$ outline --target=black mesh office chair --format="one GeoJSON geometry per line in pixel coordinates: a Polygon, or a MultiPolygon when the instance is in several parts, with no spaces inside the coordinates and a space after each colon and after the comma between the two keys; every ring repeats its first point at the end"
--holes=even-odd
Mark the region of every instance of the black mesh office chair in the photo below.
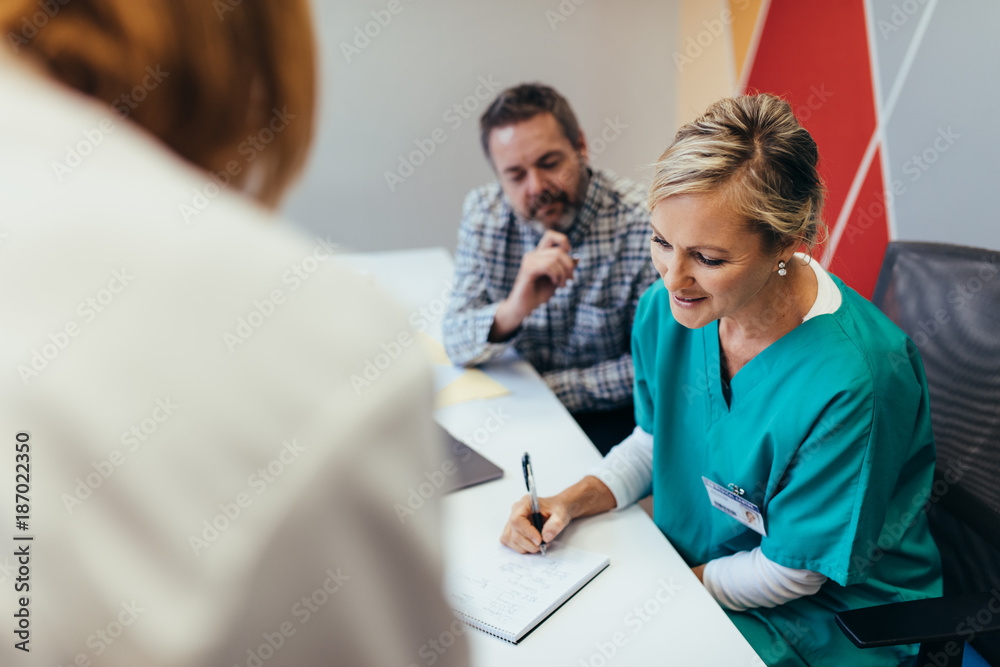
{"type": "Polygon", "coordinates": [[[932,424],[936,442],[937,462],[928,518],[944,564],[944,598],[907,602],[844,612],[836,615],[838,625],[855,644],[863,648],[921,642],[917,665],[961,665],[966,640],[992,665],[1000,667],[1000,635],[990,633],[1000,631],[1000,252],[941,244],[896,242],[889,244],[872,301],[913,339],[921,354],[928,378],[932,424]]]}

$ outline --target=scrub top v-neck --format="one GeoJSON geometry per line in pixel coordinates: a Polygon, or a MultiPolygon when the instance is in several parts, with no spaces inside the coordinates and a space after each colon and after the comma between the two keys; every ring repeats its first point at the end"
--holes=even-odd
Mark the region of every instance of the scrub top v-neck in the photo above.
{"type": "Polygon", "coordinates": [[[669,295],[660,280],[641,299],[633,330],[633,356],[636,367],[636,424],[654,436],[653,487],[654,521],[690,566],[760,546],[765,557],[787,567],[817,571],[830,579],[818,593],[777,607],[730,614],[768,664],[889,664],[906,654],[907,648],[860,652],[834,627],[834,611],[941,594],[940,561],[923,512],[932,480],[934,453],[924,372],[913,342],[868,302],[833,276],[844,300],[836,311],[807,320],[753,358],[731,378],[728,402],[723,392],[717,322],[693,331],[678,324],[670,312],[669,295]],[[702,478],[737,491],[760,510],[767,535],[763,536],[712,506],[702,478]],[[792,641],[786,627],[804,627],[808,630],[792,641]],[[775,646],[785,647],[785,654],[774,656],[775,646]]]}
{"type": "Polygon", "coordinates": [[[730,412],[733,392],[733,384],[737,386],[737,392],[745,393],[751,391],[773,366],[770,356],[779,355],[786,345],[806,344],[808,339],[803,339],[811,329],[807,322],[800,325],[750,360],[734,375],[726,382],[722,375],[722,360],[719,336],[719,324],[717,320],[699,330],[703,336],[702,344],[705,350],[705,374],[709,381],[709,386],[712,404],[711,409],[713,421],[730,412]]]}

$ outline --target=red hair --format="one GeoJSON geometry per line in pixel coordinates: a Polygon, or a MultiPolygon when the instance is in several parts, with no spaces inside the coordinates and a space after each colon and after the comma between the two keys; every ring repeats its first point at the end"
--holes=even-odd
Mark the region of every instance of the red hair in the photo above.
{"type": "Polygon", "coordinates": [[[304,165],[314,131],[316,63],[308,0],[32,0],[4,0],[0,6],[0,29],[13,50],[37,62],[60,82],[117,108],[120,113],[152,133],[182,157],[209,172],[222,172],[234,160],[247,167],[231,179],[237,187],[253,186],[252,195],[265,204],[274,205],[304,165]],[[254,154],[252,167],[239,147],[257,135],[271,139],[265,149],[254,154]],[[295,118],[276,131],[272,120],[280,114],[295,118]]]}

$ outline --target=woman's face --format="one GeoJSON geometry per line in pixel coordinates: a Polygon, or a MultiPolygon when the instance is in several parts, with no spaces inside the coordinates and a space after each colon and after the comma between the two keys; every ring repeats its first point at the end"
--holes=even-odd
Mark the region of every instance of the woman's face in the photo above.
{"type": "Polygon", "coordinates": [[[776,272],[779,257],[765,255],[761,237],[739,216],[732,211],[722,196],[714,194],[685,194],[668,197],[657,204],[650,215],[653,232],[651,243],[652,260],[670,295],[671,310],[677,322],[688,328],[699,328],[724,317],[754,317],[768,308],[769,290],[764,289],[770,281],[780,279],[776,272]]]}

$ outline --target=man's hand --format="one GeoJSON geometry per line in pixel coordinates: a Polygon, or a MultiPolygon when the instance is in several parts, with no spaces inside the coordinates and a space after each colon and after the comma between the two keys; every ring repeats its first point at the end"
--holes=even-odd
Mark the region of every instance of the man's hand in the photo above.
{"type": "Polygon", "coordinates": [[[500,342],[509,337],[520,325],[523,320],[540,305],[547,302],[558,288],[565,286],[572,278],[576,263],[570,256],[571,248],[567,237],[559,231],[547,230],[543,235],[537,247],[524,255],[510,295],[503,301],[497,310],[488,340],[492,342],[500,342]]]}

